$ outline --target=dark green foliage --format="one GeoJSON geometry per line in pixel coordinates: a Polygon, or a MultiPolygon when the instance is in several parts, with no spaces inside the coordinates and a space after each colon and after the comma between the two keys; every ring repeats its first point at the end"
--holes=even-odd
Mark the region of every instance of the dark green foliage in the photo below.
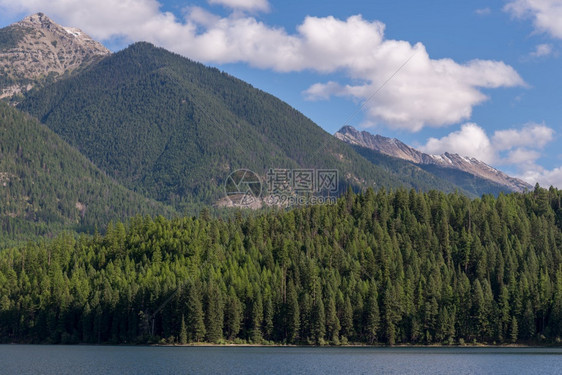
{"type": "Polygon", "coordinates": [[[0,248],[11,242],[34,239],[40,236],[51,236],[65,228],[81,232],[93,232],[96,227],[103,228],[110,220],[121,220],[139,214],[162,214],[166,216],[173,216],[173,209],[129,191],[108,177],[77,151],[63,141],[44,125],[0,101],[0,248]]]}
{"type": "Polygon", "coordinates": [[[179,338],[179,340],[178,340],[180,344],[186,344],[188,339],[187,331],[187,327],[186,327],[184,315],[182,315],[181,322],[179,338]]]}
{"type": "Polygon", "coordinates": [[[201,342],[205,338],[206,332],[204,317],[204,313],[202,300],[203,300],[200,289],[199,282],[193,282],[188,289],[187,308],[187,313],[189,321],[190,341],[201,342]]]}
{"type": "Polygon", "coordinates": [[[0,252],[0,336],[3,342],[96,343],[143,343],[152,341],[179,342],[223,341],[319,344],[344,342],[397,344],[408,343],[516,342],[542,344],[560,341],[562,321],[562,227],[559,221],[561,190],[536,188],[534,192],[471,200],[459,194],[372,191],[359,195],[348,192],[334,206],[315,206],[227,220],[190,217],[172,220],[135,217],[126,225],[118,223],[108,227],[106,236],[60,236],[53,240],[0,252]],[[144,312],[154,312],[171,297],[171,302],[155,315],[153,338],[144,312]]]}
{"type": "Polygon", "coordinates": [[[233,340],[237,337],[239,332],[240,332],[243,315],[242,306],[233,288],[231,286],[229,293],[226,303],[225,308],[225,337],[229,340],[233,340]]]}
{"type": "Polygon", "coordinates": [[[282,321],[283,329],[283,334],[286,338],[287,342],[293,344],[298,343],[300,338],[300,311],[297,293],[294,284],[291,279],[288,284],[287,296],[286,309],[283,314],[286,320],[282,321]]]}
{"type": "Polygon", "coordinates": [[[368,161],[349,146],[327,133],[303,115],[282,101],[214,68],[209,68],[146,43],[137,43],[68,78],[30,94],[19,107],[38,118],[112,177],[127,187],[147,196],[183,209],[197,202],[213,203],[224,197],[223,185],[230,172],[246,167],[264,177],[269,168],[325,168],[339,170],[341,192],[350,185],[356,188],[375,187],[397,188],[403,186],[424,190],[438,187],[452,193],[456,187],[417,168],[396,169],[386,166],[379,167],[368,161]]]}
{"type": "Polygon", "coordinates": [[[372,283],[369,290],[364,307],[364,339],[366,343],[372,344],[377,341],[377,336],[380,332],[380,316],[379,307],[378,294],[376,286],[372,283]]]}
{"type": "Polygon", "coordinates": [[[206,314],[205,327],[206,325],[206,338],[208,342],[218,343],[223,337],[224,313],[224,307],[222,299],[222,292],[212,283],[210,283],[207,289],[205,310],[206,314]]]}

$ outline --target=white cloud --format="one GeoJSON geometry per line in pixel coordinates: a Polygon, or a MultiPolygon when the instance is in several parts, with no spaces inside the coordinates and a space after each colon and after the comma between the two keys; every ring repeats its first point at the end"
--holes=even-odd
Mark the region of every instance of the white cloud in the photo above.
{"type": "Polygon", "coordinates": [[[537,168],[528,170],[519,177],[527,182],[534,185],[537,181],[542,187],[547,187],[554,186],[562,190],[562,167],[555,168],[551,170],[547,170],[543,168],[537,166],[537,168]]]}
{"type": "Polygon", "coordinates": [[[426,144],[419,148],[423,151],[430,154],[441,154],[447,152],[456,153],[462,156],[470,156],[489,164],[494,163],[497,159],[496,153],[489,138],[484,129],[473,123],[462,124],[461,130],[452,133],[440,139],[434,138],[430,138],[426,144]]]}
{"type": "Polygon", "coordinates": [[[445,152],[456,153],[462,156],[473,157],[491,165],[497,165],[510,166],[518,171],[518,177],[534,185],[537,181],[543,186],[556,186],[562,189],[562,167],[551,170],[544,169],[535,162],[542,156],[542,151],[546,145],[554,140],[554,130],[543,124],[528,124],[519,129],[496,130],[490,137],[483,128],[473,123],[468,123],[461,126],[461,129],[441,138],[429,138],[426,144],[418,148],[429,154],[441,154],[445,152]]]}
{"type": "Polygon", "coordinates": [[[516,149],[509,151],[507,157],[503,163],[505,164],[507,163],[521,166],[525,166],[530,167],[535,165],[535,161],[542,155],[536,150],[531,150],[524,148],[516,148],[516,149]]]}
{"type": "Polygon", "coordinates": [[[542,148],[554,139],[554,130],[548,127],[544,124],[538,124],[532,123],[519,130],[512,129],[496,131],[493,136],[493,141],[495,149],[499,151],[509,150],[515,147],[523,147],[542,148]]]}
{"type": "Polygon", "coordinates": [[[530,53],[529,56],[533,58],[545,57],[551,55],[553,52],[553,48],[551,44],[540,44],[536,46],[535,50],[530,53]]]}
{"type": "MultiPolygon", "coordinates": [[[[355,84],[330,82],[313,85],[305,94],[312,99],[326,99],[333,95],[348,96],[364,102],[380,89],[379,93],[365,105],[367,123],[417,131],[426,126],[441,127],[471,118],[472,108],[488,99],[481,89],[524,85],[523,80],[513,68],[500,61],[478,60],[461,63],[448,59],[431,59],[424,45],[383,38],[385,25],[377,21],[368,21],[358,15],[342,20],[331,17],[306,17],[294,33],[264,24],[255,18],[237,11],[227,17],[220,17],[197,7],[188,8],[184,20],[177,19],[172,13],[162,12],[157,0],[52,0],[41,4],[38,0],[0,1],[0,9],[28,13],[42,11],[64,24],[80,27],[95,38],[103,40],[121,38],[127,41],[148,41],[196,60],[211,63],[230,63],[243,62],[255,67],[283,72],[310,70],[324,74],[340,72],[355,84]],[[395,74],[393,78],[381,89],[386,80],[395,74]],[[410,58],[408,64],[396,72],[410,58]]],[[[210,0],[227,6],[250,9],[264,9],[265,0],[210,0]]]]}
{"type": "Polygon", "coordinates": [[[476,9],[475,12],[478,15],[483,16],[490,15],[492,11],[491,12],[491,8],[487,7],[485,8],[476,9]]]}
{"type": "Polygon", "coordinates": [[[518,18],[529,18],[533,20],[533,23],[537,31],[545,32],[556,38],[562,39],[562,22],[559,21],[562,19],[562,1],[558,0],[511,0],[503,9],[518,18]]]}
{"type": "Polygon", "coordinates": [[[267,0],[208,0],[209,4],[216,4],[225,6],[229,8],[253,11],[269,11],[269,4],[267,0]]]}
{"type": "Polygon", "coordinates": [[[497,130],[490,137],[483,128],[473,123],[468,123],[461,126],[461,129],[439,139],[435,138],[429,138],[426,144],[420,147],[422,151],[432,154],[440,154],[446,152],[458,153],[462,156],[474,157],[489,164],[509,164],[534,163],[540,156],[538,150],[542,149],[553,140],[555,131],[544,124],[529,123],[520,129],[497,130]]]}
{"type": "Polygon", "coordinates": [[[417,131],[426,126],[441,127],[470,118],[473,107],[488,99],[479,88],[511,87],[525,84],[515,70],[502,62],[475,60],[461,65],[450,59],[435,60],[430,58],[424,46],[420,43],[413,46],[403,41],[385,40],[381,38],[381,42],[366,51],[349,55],[353,58],[343,66],[351,77],[364,82],[358,85],[339,85],[333,82],[312,85],[305,93],[308,99],[315,100],[333,95],[353,97],[365,101],[368,118],[372,124],[384,124],[390,127],[417,131]],[[398,70],[409,58],[413,59],[399,71],[398,70]],[[378,94],[370,100],[374,93],[378,94]]]}
{"type": "Polygon", "coordinates": [[[330,81],[324,84],[320,83],[314,84],[305,92],[307,99],[312,100],[326,100],[335,95],[340,95],[343,91],[351,89],[350,87],[344,88],[339,84],[333,81],[330,81]]]}

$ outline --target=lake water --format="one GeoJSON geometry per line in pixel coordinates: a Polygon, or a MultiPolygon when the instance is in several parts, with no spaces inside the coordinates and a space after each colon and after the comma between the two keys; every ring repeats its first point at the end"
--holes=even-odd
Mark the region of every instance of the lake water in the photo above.
{"type": "Polygon", "coordinates": [[[304,374],[514,374],[562,374],[562,348],[319,348],[297,347],[170,347],[74,346],[0,345],[0,374],[14,374],[23,375],[32,374],[61,375],[116,374],[120,375],[133,374],[304,374]]]}

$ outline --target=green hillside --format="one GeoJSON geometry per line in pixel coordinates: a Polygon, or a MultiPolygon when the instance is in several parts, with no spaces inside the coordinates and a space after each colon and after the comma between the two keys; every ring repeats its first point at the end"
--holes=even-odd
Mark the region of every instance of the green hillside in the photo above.
{"type": "Polygon", "coordinates": [[[49,236],[63,229],[70,229],[80,231],[93,231],[95,226],[104,228],[110,220],[127,218],[137,214],[162,214],[166,216],[173,216],[174,210],[161,204],[143,197],[123,187],[107,176],[77,151],[62,140],[48,128],[29,116],[5,104],[0,102],[0,245],[19,240],[27,240],[42,236],[49,236]]]}
{"type": "MultiPolygon", "coordinates": [[[[108,174],[129,188],[153,198],[179,207],[196,202],[214,203],[223,196],[222,185],[229,173],[240,168],[250,169],[263,176],[269,168],[330,168],[339,170],[342,191],[347,184],[362,188],[369,186],[395,188],[400,186],[413,187],[418,185],[391,170],[377,167],[355,152],[351,147],[336,139],[286,103],[231,76],[146,43],[137,43],[89,68],[84,72],[29,95],[19,107],[35,116],[79,150],[108,174]]],[[[429,180],[423,188],[432,186],[429,180]]]]}

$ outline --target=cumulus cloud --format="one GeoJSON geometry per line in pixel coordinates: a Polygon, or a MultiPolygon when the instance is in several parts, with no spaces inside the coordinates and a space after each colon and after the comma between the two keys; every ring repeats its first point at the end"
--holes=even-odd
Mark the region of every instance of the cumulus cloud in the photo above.
{"type": "Polygon", "coordinates": [[[532,123],[527,125],[521,129],[511,129],[496,131],[493,136],[493,143],[496,150],[500,151],[509,150],[515,147],[527,147],[542,148],[554,139],[554,130],[548,127],[544,124],[538,124],[532,123]]]}
{"type": "Polygon", "coordinates": [[[541,152],[547,144],[554,140],[555,131],[544,124],[529,123],[519,129],[496,130],[490,137],[480,125],[468,123],[461,126],[460,130],[451,133],[441,138],[429,138],[426,144],[418,148],[429,154],[441,154],[445,152],[456,153],[462,156],[473,157],[491,165],[497,165],[510,166],[518,170],[518,176],[531,184],[538,182],[544,186],[554,185],[562,188],[562,168],[547,170],[538,165],[537,160],[542,156],[541,152]]]}
{"type": "Polygon", "coordinates": [[[562,19],[562,1],[558,0],[513,0],[506,4],[504,9],[515,17],[525,19],[532,19],[534,25],[537,31],[548,33],[553,37],[562,39],[562,22],[559,21],[562,19]]]}
{"type": "Polygon", "coordinates": [[[545,187],[554,186],[562,189],[562,167],[555,168],[551,170],[548,170],[537,166],[537,168],[528,170],[519,177],[531,184],[538,182],[541,186],[545,187]]]}
{"type": "Polygon", "coordinates": [[[456,153],[462,156],[467,156],[474,157],[489,164],[496,161],[496,153],[488,136],[483,128],[473,123],[468,123],[463,125],[459,131],[453,132],[446,136],[440,139],[434,138],[430,138],[426,144],[419,149],[430,154],[441,154],[445,152],[449,152],[456,153]]]}
{"type": "Polygon", "coordinates": [[[289,72],[308,70],[323,74],[342,73],[348,82],[317,83],[304,92],[310,100],[327,99],[334,95],[350,97],[364,102],[367,123],[417,131],[426,126],[440,127],[456,123],[470,118],[473,107],[488,99],[481,89],[524,85],[523,80],[513,68],[500,61],[477,60],[461,63],[448,59],[431,59],[423,43],[414,44],[404,41],[385,39],[383,22],[364,20],[359,14],[343,20],[332,17],[306,17],[293,33],[283,28],[270,26],[246,14],[243,10],[265,10],[268,3],[264,0],[208,0],[214,4],[220,4],[237,10],[229,16],[221,17],[198,7],[188,8],[183,19],[179,19],[171,13],[162,11],[157,0],[53,0],[39,4],[37,0],[0,1],[0,9],[26,13],[42,11],[64,24],[78,26],[95,38],[103,40],[118,38],[128,41],[145,40],[196,60],[218,64],[242,62],[258,68],[289,72]]]}
{"type": "Polygon", "coordinates": [[[426,144],[419,148],[425,152],[433,154],[440,154],[446,152],[451,152],[466,156],[474,157],[487,163],[502,164],[515,164],[525,162],[533,162],[541,156],[537,151],[542,149],[554,139],[555,131],[543,124],[530,123],[519,129],[508,129],[495,131],[492,136],[488,135],[484,129],[475,123],[468,123],[461,126],[461,129],[441,138],[429,138],[426,144]],[[508,155],[502,157],[502,153],[508,155]]]}
{"type": "Polygon", "coordinates": [[[253,11],[269,11],[269,4],[267,0],[208,0],[209,4],[217,4],[222,5],[229,8],[235,9],[239,9],[253,11]]]}
{"type": "Polygon", "coordinates": [[[344,66],[353,78],[364,82],[357,85],[337,85],[333,82],[314,85],[304,93],[310,99],[324,98],[333,95],[352,97],[363,101],[368,100],[365,106],[368,117],[372,124],[382,124],[390,127],[417,131],[426,126],[438,127],[445,126],[470,118],[473,107],[488,99],[480,89],[485,88],[511,87],[525,84],[513,68],[501,62],[495,61],[475,60],[460,64],[450,59],[431,59],[422,43],[411,45],[405,41],[383,40],[370,50],[364,51],[344,66]],[[372,94],[380,90],[373,99],[372,94]]]}

